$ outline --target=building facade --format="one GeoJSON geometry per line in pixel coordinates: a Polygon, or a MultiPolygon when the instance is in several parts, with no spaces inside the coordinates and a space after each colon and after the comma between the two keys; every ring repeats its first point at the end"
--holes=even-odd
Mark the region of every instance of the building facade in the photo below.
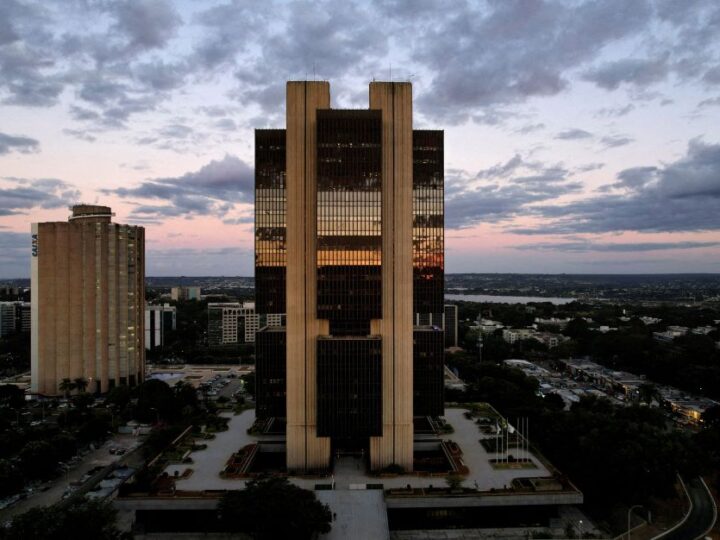
{"type": "Polygon", "coordinates": [[[171,288],[171,300],[178,301],[201,300],[201,288],[196,286],[179,286],[171,288]]]}
{"type": "Polygon", "coordinates": [[[443,328],[445,335],[445,348],[458,347],[458,305],[446,304],[444,307],[443,324],[443,328]]]}
{"type": "Polygon", "coordinates": [[[249,343],[254,343],[256,333],[259,328],[259,317],[255,311],[255,304],[251,302],[236,303],[208,303],[208,345],[213,348],[249,343]]]}
{"type": "Polygon", "coordinates": [[[16,302],[0,302],[0,337],[4,337],[13,334],[17,331],[17,325],[16,302]]]}
{"type": "Polygon", "coordinates": [[[144,338],[144,228],[112,223],[112,211],[106,206],[78,205],[73,207],[69,222],[36,223],[32,225],[31,281],[32,285],[31,374],[31,388],[33,392],[48,395],[60,395],[59,384],[64,379],[84,378],[88,383],[88,391],[106,392],[117,385],[135,385],[143,381],[145,353],[144,338]]]}
{"type": "Polygon", "coordinates": [[[256,297],[258,314],[287,313],[286,327],[260,330],[257,340],[257,414],[259,418],[284,414],[287,424],[287,465],[290,470],[327,469],[333,450],[367,450],[373,470],[395,464],[411,471],[413,460],[413,416],[443,414],[443,332],[437,328],[414,324],[414,315],[443,312],[444,223],[443,192],[443,132],[412,130],[412,89],[409,83],[371,83],[369,110],[331,110],[329,83],[300,81],[287,84],[287,128],[283,130],[256,130],[256,297]]]}
{"type": "Polygon", "coordinates": [[[167,304],[161,305],[147,305],[145,308],[145,350],[151,350],[164,347],[167,334],[177,329],[177,318],[176,307],[167,304]]]}

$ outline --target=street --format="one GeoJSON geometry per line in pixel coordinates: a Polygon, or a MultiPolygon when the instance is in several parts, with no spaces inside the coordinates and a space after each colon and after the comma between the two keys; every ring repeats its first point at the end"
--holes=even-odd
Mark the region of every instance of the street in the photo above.
{"type": "Polygon", "coordinates": [[[121,460],[124,456],[110,454],[109,447],[125,448],[128,453],[139,444],[140,440],[135,436],[123,434],[115,434],[99,448],[90,452],[71,470],[52,481],[49,488],[45,491],[37,491],[10,507],[0,511],[0,523],[7,521],[14,516],[25,512],[35,507],[52,505],[60,501],[65,491],[71,482],[80,481],[86,473],[95,467],[108,465],[121,460]]]}

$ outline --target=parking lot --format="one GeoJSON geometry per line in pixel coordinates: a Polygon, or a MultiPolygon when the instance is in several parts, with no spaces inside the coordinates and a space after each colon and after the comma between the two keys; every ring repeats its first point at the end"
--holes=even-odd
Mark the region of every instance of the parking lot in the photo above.
{"type": "Polygon", "coordinates": [[[3,523],[16,515],[27,511],[34,507],[51,505],[60,501],[65,493],[69,493],[89,479],[90,475],[104,467],[123,458],[123,455],[137,447],[140,443],[139,439],[133,435],[121,434],[116,434],[98,448],[89,452],[82,456],[61,476],[49,482],[46,482],[35,487],[31,493],[24,492],[25,498],[0,511],[0,523],[3,523]],[[115,453],[111,453],[110,449],[115,449],[115,453]],[[116,450],[121,450],[120,454],[116,450]]]}

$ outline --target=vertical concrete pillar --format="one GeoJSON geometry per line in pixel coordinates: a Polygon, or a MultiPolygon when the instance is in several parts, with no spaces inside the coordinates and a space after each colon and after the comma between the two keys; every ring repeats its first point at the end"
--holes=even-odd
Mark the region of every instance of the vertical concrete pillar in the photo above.
{"type": "Polygon", "coordinates": [[[412,255],[412,87],[410,83],[375,82],[370,84],[370,109],[382,110],[383,141],[382,146],[382,287],[383,317],[379,324],[383,345],[383,435],[370,440],[371,468],[379,469],[391,464],[398,464],[408,471],[413,469],[413,332],[412,307],[413,294],[412,255]]]}
{"type": "Polygon", "coordinates": [[[329,84],[325,82],[287,82],[287,140],[286,147],[287,177],[287,279],[286,283],[287,313],[287,467],[291,470],[303,470],[328,467],[330,457],[330,438],[317,436],[316,415],[317,392],[316,379],[316,357],[317,337],[326,331],[323,322],[317,319],[316,202],[316,110],[330,108],[329,84]]]}

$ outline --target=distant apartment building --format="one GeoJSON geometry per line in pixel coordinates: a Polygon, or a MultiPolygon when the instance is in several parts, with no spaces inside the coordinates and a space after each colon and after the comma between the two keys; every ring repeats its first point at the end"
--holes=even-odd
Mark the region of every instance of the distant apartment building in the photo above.
{"type": "Polygon", "coordinates": [[[675,338],[683,336],[687,334],[689,329],[683,326],[669,325],[671,326],[667,326],[666,330],[661,332],[653,332],[653,338],[659,341],[672,342],[675,338]]]}
{"type": "Polygon", "coordinates": [[[56,395],[60,393],[59,385],[63,379],[84,378],[88,383],[88,391],[106,392],[119,384],[133,386],[143,381],[145,354],[144,337],[144,227],[112,223],[112,213],[110,207],[93,205],[77,205],[72,208],[72,214],[67,222],[33,223],[32,228],[31,267],[32,298],[31,345],[31,389],[33,393],[56,395]]]}
{"type": "Polygon", "coordinates": [[[27,302],[12,301],[10,302],[0,302],[0,338],[17,332],[30,332],[31,328],[31,303],[27,302]]]}
{"type": "Polygon", "coordinates": [[[0,302],[0,337],[4,337],[16,333],[16,311],[15,302],[0,302]]]}
{"type": "Polygon", "coordinates": [[[16,330],[20,332],[30,332],[32,323],[32,304],[29,302],[16,302],[16,330]]]}
{"type": "Polygon", "coordinates": [[[534,320],[534,324],[542,326],[549,326],[556,327],[561,330],[565,328],[571,320],[568,318],[564,318],[562,319],[553,317],[551,318],[542,318],[536,317],[534,320]]]}
{"type": "Polygon", "coordinates": [[[177,324],[176,315],[176,307],[167,304],[161,305],[147,305],[145,309],[145,346],[146,350],[151,350],[160,347],[164,347],[167,334],[172,331],[176,330],[177,324]]]}
{"type": "Polygon", "coordinates": [[[201,288],[196,286],[178,286],[176,287],[172,287],[171,292],[171,296],[172,300],[177,301],[201,300],[201,288]]]}
{"type": "Polygon", "coordinates": [[[535,330],[530,328],[523,329],[504,329],[502,334],[504,341],[510,344],[514,344],[515,342],[527,339],[531,339],[535,333],[535,330]]]}
{"type": "Polygon", "coordinates": [[[707,335],[711,333],[716,330],[716,328],[711,326],[706,326],[702,327],[697,327],[692,329],[690,333],[697,335],[707,335]]]}
{"type": "Polygon", "coordinates": [[[445,333],[444,337],[445,339],[445,348],[458,347],[458,305],[446,304],[444,307],[444,318],[442,327],[445,333]]]}
{"type": "Polygon", "coordinates": [[[255,335],[259,328],[260,319],[255,310],[255,304],[251,302],[236,303],[208,303],[208,346],[214,348],[255,342],[255,335]]]}
{"type": "Polygon", "coordinates": [[[475,329],[479,330],[481,334],[485,335],[492,334],[497,330],[501,330],[504,329],[504,325],[498,321],[488,319],[478,318],[476,321],[475,329]]]}
{"type": "Polygon", "coordinates": [[[453,347],[457,347],[458,341],[458,309],[457,305],[446,304],[442,313],[414,313],[414,322],[415,326],[433,326],[442,329],[444,333],[445,348],[453,347]]]}
{"type": "Polygon", "coordinates": [[[565,337],[559,334],[552,333],[548,332],[539,332],[532,335],[532,338],[537,340],[545,345],[549,348],[553,348],[556,347],[566,339],[565,337]]]}

